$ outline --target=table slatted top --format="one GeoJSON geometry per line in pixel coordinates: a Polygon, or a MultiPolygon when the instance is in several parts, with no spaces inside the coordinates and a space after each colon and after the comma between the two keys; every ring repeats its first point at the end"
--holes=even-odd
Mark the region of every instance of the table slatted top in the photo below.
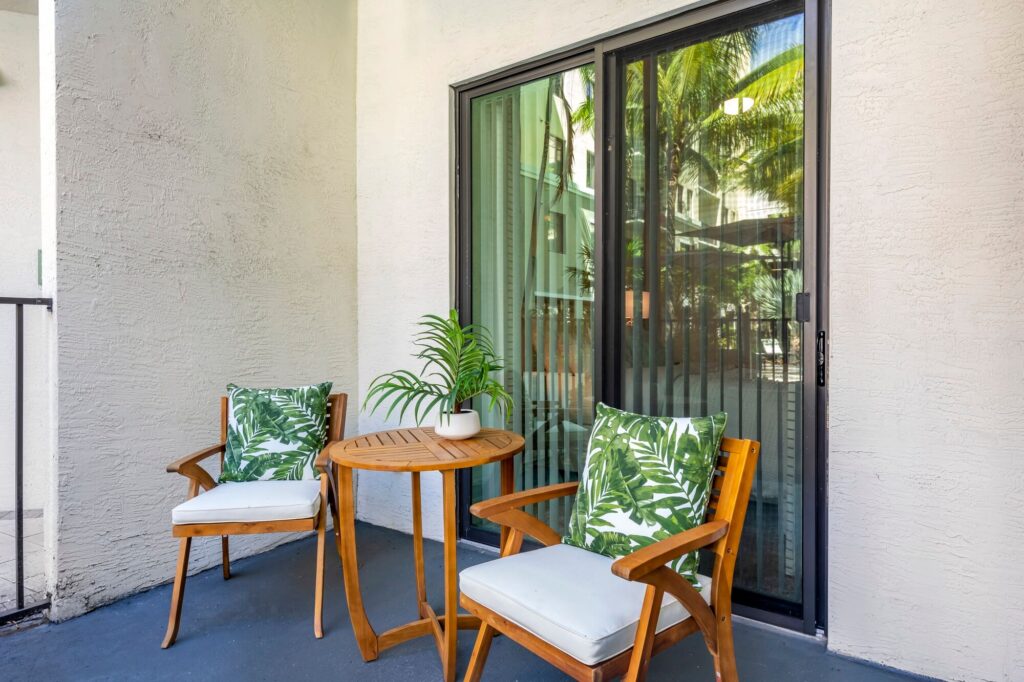
{"type": "Polygon", "coordinates": [[[462,440],[449,440],[436,435],[433,429],[416,427],[390,430],[363,435],[338,442],[329,449],[329,456],[334,463],[355,469],[387,471],[440,471],[472,467],[508,458],[522,451],[524,447],[524,437],[508,431],[484,428],[476,437],[462,440]]]}

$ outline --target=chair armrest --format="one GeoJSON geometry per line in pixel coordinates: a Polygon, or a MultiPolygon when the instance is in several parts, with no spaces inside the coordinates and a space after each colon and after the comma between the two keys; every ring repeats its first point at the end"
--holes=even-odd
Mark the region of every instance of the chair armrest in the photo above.
{"type": "Polygon", "coordinates": [[[578,488],[578,482],[567,482],[521,491],[479,502],[471,506],[470,510],[472,514],[480,518],[490,520],[496,515],[532,504],[570,495],[575,493],[578,488]]]}
{"type": "Polygon", "coordinates": [[[200,461],[225,450],[225,443],[220,443],[191,454],[168,465],[166,470],[170,473],[178,473],[194,480],[205,489],[211,489],[217,485],[212,477],[199,465],[200,461]]]}
{"type": "Polygon", "coordinates": [[[546,546],[560,544],[561,536],[543,521],[521,510],[525,506],[574,494],[578,488],[578,482],[567,482],[513,493],[477,503],[471,506],[470,510],[472,514],[513,530],[514,539],[507,549],[503,548],[503,555],[518,552],[523,534],[532,537],[546,546]]]}
{"type": "Polygon", "coordinates": [[[615,561],[610,568],[614,574],[627,580],[638,581],[658,568],[683,555],[711,544],[723,537],[728,530],[729,522],[722,520],[715,520],[677,534],[641,548],[615,561]]]}
{"type": "Polygon", "coordinates": [[[314,462],[314,467],[325,474],[330,475],[329,465],[330,465],[329,449],[335,444],[341,441],[328,441],[317,456],[314,462]]]}

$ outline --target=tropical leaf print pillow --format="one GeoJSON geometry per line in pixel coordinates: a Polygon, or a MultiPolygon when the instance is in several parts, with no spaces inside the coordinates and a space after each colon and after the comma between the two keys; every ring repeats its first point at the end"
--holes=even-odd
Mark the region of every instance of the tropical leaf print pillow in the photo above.
{"type": "MultiPolygon", "coordinates": [[[[701,418],[650,417],[623,411],[598,403],[596,419],[589,443],[565,543],[611,557],[624,556],[642,547],[700,525],[704,521],[713,475],[727,416],[724,412],[701,418]]],[[[701,586],[697,578],[698,553],[692,552],[674,561],[670,566],[697,588],[701,586]]]]}
{"type": "Polygon", "coordinates": [[[264,480],[293,480],[318,478],[313,463],[326,442],[327,404],[332,382],[325,383],[295,388],[271,389],[257,389],[243,388],[232,384],[228,385],[229,410],[228,429],[224,466],[220,478],[220,482],[234,482],[264,480]]]}

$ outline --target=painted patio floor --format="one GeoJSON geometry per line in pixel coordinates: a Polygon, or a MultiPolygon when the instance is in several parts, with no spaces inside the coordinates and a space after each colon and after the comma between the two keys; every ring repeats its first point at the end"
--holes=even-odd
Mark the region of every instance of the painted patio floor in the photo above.
{"type": "MultiPolygon", "coordinates": [[[[166,651],[159,649],[167,619],[170,586],[164,585],[60,624],[46,624],[0,636],[0,680],[309,680],[440,680],[440,665],[434,643],[427,639],[414,640],[382,653],[377,662],[365,663],[360,658],[346,613],[337,555],[329,556],[326,584],[324,639],[316,640],[312,633],[314,538],[308,538],[233,564],[233,578],[225,583],[218,568],[188,578],[181,630],[176,644],[166,651]]],[[[831,655],[820,642],[741,621],[735,631],[741,680],[800,681],[843,680],[889,682],[919,678],[831,655]]],[[[368,615],[378,632],[413,618],[415,600],[410,536],[361,523],[357,530],[361,577],[368,615]]],[[[483,679],[537,681],[567,679],[558,671],[507,639],[495,639],[483,679]]],[[[714,671],[701,639],[694,635],[653,660],[649,680],[714,681],[714,671]]],[[[425,549],[428,589],[432,604],[441,607],[441,544],[429,541],[425,549]]],[[[493,556],[470,547],[459,547],[460,567],[490,560],[493,556]]],[[[469,657],[475,632],[462,631],[459,643],[460,678],[469,657]]]]}

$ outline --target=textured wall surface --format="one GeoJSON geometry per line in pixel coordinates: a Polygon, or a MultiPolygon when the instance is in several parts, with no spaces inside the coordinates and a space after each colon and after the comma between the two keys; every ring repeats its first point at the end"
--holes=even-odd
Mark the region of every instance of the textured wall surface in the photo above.
{"type": "MultiPolygon", "coordinates": [[[[377,374],[399,368],[418,369],[411,357],[410,336],[420,315],[443,312],[449,307],[450,249],[450,119],[449,85],[685,5],[681,0],[649,0],[627,3],[610,0],[590,2],[582,12],[578,3],[514,0],[498,3],[464,0],[387,1],[359,3],[357,143],[359,239],[359,319],[360,387],[363,392],[377,374]]],[[[359,517],[393,528],[410,531],[408,479],[390,474],[361,474],[359,481],[359,517]]],[[[430,537],[441,538],[440,475],[423,476],[424,532],[430,537]]],[[[360,431],[376,430],[386,426],[380,415],[361,415],[360,431]]]]}
{"type": "MultiPolygon", "coordinates": [[[[355,4],[330,0],[260,3],[119,0],[99,3],[58,3],[56,13],[56,112],[58,395],[58,566],[53,617],[63,618],[172,577],[177,542],[170,537],[170,509],[186,496],[186,480],[163,472],[168,462],[218,439],[218,398],[230,380],[253,385],[292,385],[331,379],[338,388],[354,390],[356,379],[354,157],[355,4]]],[[[232,539],[235,555],[261,551],[282,537],[256,536],[232,539]]],[[[194,570],[214,563],[216,539],[194,544],[194,570]]]]}
{"type": "Polygon", "coordinates": [[[1024,229],[1024,11],[1019,1],[859,2],[835,1],[833,22],[831,292],[832,344],[830,440],[829,646],[837,651],[946,679],[1017,680],[1024,678],[1024,571],[1024,451],[1024,229]]]}

